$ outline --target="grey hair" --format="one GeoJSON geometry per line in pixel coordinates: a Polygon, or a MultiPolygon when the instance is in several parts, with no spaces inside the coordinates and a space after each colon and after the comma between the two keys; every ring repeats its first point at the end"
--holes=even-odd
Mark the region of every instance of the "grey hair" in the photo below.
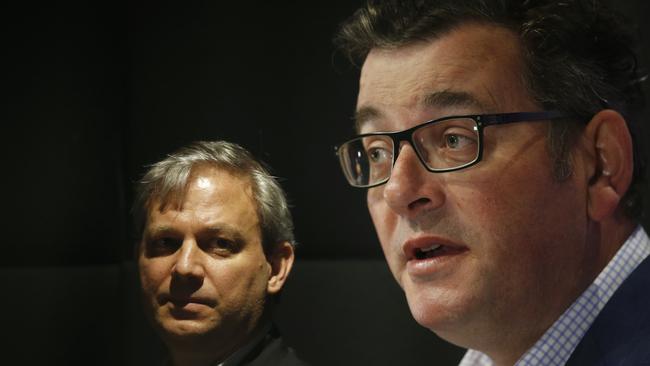
{"type": "Polygon", "coordinates": [[[277,180],[248,150],[237,144],[224,141],[198,141],[179,149],[164,159],[150,166],[136,186],[136,196],[133,212],[138,240],[142,237],[150,209],[154,201],[159,201],[161,210],[169,205],[180,204],[183,200],[193,168],[201,166],[210,166],[224,169],[233,174],[248,178],[252,184],[253,195],[256,205],[263,245],[265,251],[280,243],[287,242],[295,246],[294,227],[286,196],[277,180]]]}

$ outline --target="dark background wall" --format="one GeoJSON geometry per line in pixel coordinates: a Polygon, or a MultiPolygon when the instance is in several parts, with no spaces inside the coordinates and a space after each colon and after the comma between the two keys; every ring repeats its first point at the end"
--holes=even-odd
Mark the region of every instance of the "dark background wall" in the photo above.
{"type": "MultiPolygon", "coordinates": [[[[125,363],[131,352],[122,342],[124,333],[132,331],[128,322],[141,322],[132,308],[112,309],[131,282],[132,233],[129,218],[133,182],[143,173],[143,166],[163,158],[165,154],[192,141],[202,139],[226,139],[240,143],[271,165],[293,203],[300,258],[305,263],[288,306],[280,318],[302,317],[305,326],[318,328],[317,313],[327,306],[359,324],[342,324],[343,335],[324,330],[333,339],[342,336],[334,355],[366,353],[366,347],[391,336],[390,330],[374,328],[387,320],[375,317],[384,302],[405,312],[406,307],[382,260],[382,255],[365,208],[363,192],[348,188],[337,166],[332,146],[351,135],[357,73],[342,57],[334,54],[330,39],[338,24],[363,1],[297,2],[159,2],[102,0],[93,2],[15,2],[2,8],[5,70],[2,145],[4,208],[1,231],[4,237],[1,259],[5,294],[0,309],[10,350],[31,360],[52,360],[51,355],[65,348],[60,364],[70,364],[99,352],[110,354],[105,364],[125,363]],[[355,293],[339,295],[323,263],[332,263],[345,274],[354,274],[361,289],[355,293]],[[374,289],[373,309],[342,305],[348,298],[374,289]],[[298,308],[301,293],[321,286],[324,297],[298,308]],[[349,264],[360,263],[360,270],[349,264]]],[[[440,344],[434,336],[414,325],[406,313],[396,321],[415,335],[411,348],[397,349],[417,361],[414,349],[427,356],[426,343],[440,344]]],[[[650,43],[649,2],[630,0],[613,4],[642,26],[638,30],[650,43]]],[[[314,358],[323,347],[292,336],[314,358]]],[[[378,364],[377,358],[358,356],[359,362],[378,364]]],[[[650,52],[646,47],[641,61],[650,66],[650,52]]],[[[296,323],[285,321],[289,339],[296,323]]],[[[648,128],[639,140],[648,142],[648,128]]],[[[450,347],[439,352],[456,352],[450,347]]]]}

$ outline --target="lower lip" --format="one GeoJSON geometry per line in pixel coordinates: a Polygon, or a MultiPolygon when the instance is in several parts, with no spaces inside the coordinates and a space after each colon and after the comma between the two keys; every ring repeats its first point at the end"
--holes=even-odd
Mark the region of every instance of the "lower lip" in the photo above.
{"type": "Polygon", "coordinates": [[[205,309],[207,305],[200,303],[196,303],[191,302],[187,303],[179,304],[174,303],[170,303],[170,313],[175,316],[182,317],[186,317],[191,315],[196,314],[205,309]]]}
{"type": "Polygon", "coordinates": [[[457,250],[446,250],[445,252],[431,258],[419,259],[412,259],[407,262],[406,267],[407,273],[414,278],[429,278],[432,276],[439,275],[447,271],[452,270],[457,266],[458,262],[466,252],[466,249],[457,250]]]}

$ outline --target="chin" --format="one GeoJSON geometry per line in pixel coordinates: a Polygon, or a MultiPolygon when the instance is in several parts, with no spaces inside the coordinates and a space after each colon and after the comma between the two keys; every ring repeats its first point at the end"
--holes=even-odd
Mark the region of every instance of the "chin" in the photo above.
{"type": "Polygon", "coordinates": [[[436,333],[451,330],[458,326],[459,321],[462,317],[463,310],[456,300],[459,300],[450,291],[434,290],[425,291],[421,289],[417,291],[405,291],[408,304],[412,315],[418,324],[436,333]]]}
{"type": "Polygon", "coordinates": [[[413,317],[419,325],[430,330],[438,336],[448,342],[461,347],[468,348],[475,344],[476,340],[477,330],[475,326],[471,326],[471,324],[476,324],[478,314],[472,310],[471,302],[463,301],[459,294],[452,294],[441,292],[436,292],[436,294],[422,294],[422,293],[407,295],[408,304],[413,317]]]}
{"type": "Polygon", "coordinates": [[[176,319],[170,316],[164,316],[156,319],[157,327],[160,331],[169,335],[172,337],[187,337],[200,336],[210,332],[212,328],[209,323],[206,322],[206,319],[176,319]]]}
{"type": "Polygon", "coordinates": [[[409,301],[409,307],[413,317],[418,324],[434,332],[444,327],[449,321],[446,316],[443,315],[438,306],[430,304],[423,304],[409,301]]]}
{"type": "Polygon", "coordinates": [[[168,323],[159,325],[159,330],[163,339],[171,340],[175,342],[179,342],[183,343],[190,342],[195,342],[203,338],[208,334],[211,333],[211,329],[207,329],[204,325],[198,324],[193,324],[187,321],[184,321],[171,324],[168,323]]]}

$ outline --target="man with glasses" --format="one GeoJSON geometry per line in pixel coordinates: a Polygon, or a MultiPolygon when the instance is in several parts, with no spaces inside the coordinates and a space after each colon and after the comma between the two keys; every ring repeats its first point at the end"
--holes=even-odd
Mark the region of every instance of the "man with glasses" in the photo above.
{"type": "Polygon", "coordinates": [[[650,245],[644,229],[639,225],[642,199],[643,163],[631,133],[643,98],[639,84],[644,78],[637,67],[632,40],[615,15],[596,1],[439,0],[435,1],[371,1],[342,25],[335,43],[362,66],[355,118],[358,135],[339,146],[337,151],[345,177],[352,186],[367,189],[367,205],[390,269],[404,291],[415,321],[450,342],[469,349],[460,365],[636,365],[650,362],[650,245]]]}

